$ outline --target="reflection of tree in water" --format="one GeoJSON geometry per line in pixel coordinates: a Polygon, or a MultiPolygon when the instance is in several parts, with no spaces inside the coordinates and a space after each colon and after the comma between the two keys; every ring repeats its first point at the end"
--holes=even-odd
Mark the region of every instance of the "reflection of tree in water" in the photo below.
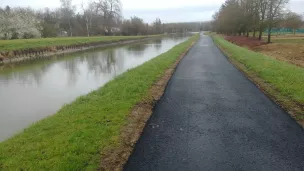
{"type": "Polygon", "coordinates": [[[154,41],[153,39],[154,48],[157,50],[161,49],[162,45],[162,39],[155,39],[154,41]]]}
{"type": "Polygon", "coordinates": [[[15,71],[14,68],[13,70],[14,66],[12,66],[11,72],[5,73],[0,75],[0,80],[2,80],[7,83],[11,80],[17,80],[21,82],[23,84],[35,84],[40,85],[41,83],[41,81],[46,72],[51,68],[52,64],[48,63],[44,63],[33,67],[31,67],[23,71],[15,71]]]}
{"type": "Polygon", "coordinates": [[[78,68],[78,64],[79,64],[81,59],[79,58],[74,58],[76,59],[69,60],[65,60],[62,65],[64,69],[68,71],[67,73],[68,75],[68,85],[70,86],[75,85],[76,81],[77,83],[77,78],[80,73],[80,70],[78,68]]]}
{"type": "Polygon", "coordinates": [[[104,51],[92,53],[87,54],[86,59],[87,64],[89,72],[93,72],[95,74],[93,75],[99,76],[101,72],[102,73],[109,73],[116,72],[116,68],[117,62],[115,56],[115,51],[113,50],[107,50],[109,51],[104,51]]]}
{"type": "Polygon", "coordinates": [[[169,36],[171,40],[176,41],[180,41],[186,38],[192,36],[190,34],[186,33],[180,33],[176,34],[173,34],[169,36]]]}
{"type": "Polygon", "coordinates": [[[77,82],[78,76],[83,72],[87,72],[85,71],[81,71],[81,67],[83,64],[87,66],[88,72],[89,73],[94,73],[95,76],[100,76],[100,73],[108,73],[115,72],[116,66],[115,54],[113,50],[109,50],[107,51],[91,52],[87,53],[83,53],[76,58],[74,58],[71,60],[64,61],[63,67],[67,70],[68,76],[68,84],[69,86],[73,85],[77,82]]]}
{"type": "Polygon", "coordinates": [[[146,48],[147,48],[146,44],[142,43],[141,44],[137,44],[131,45],[126,48],[129,54],[136,56],[143,56],[146,48]]]}

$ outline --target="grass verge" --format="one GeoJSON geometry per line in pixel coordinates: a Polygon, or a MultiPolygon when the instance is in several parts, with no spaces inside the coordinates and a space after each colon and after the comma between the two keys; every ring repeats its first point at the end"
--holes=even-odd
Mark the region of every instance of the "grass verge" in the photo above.
{"type": "Polygon", "coordinates": [[[184,53],[192,43],[198,39],[198,34],[185,42],[174,47],[170,50],[136,68],[132,69],[121,75],[101,88],[85,96],[80,97],[70,104],[66,105],[54,115],[40,121],[34,124],[19,134],[0,144],[0,170],[95,170],[104,166],[100,166],[101,156],[108,150],[119,146],[125,142],[121,142],[122,131],[128,123],[130,115],[136,105],[143,101],[147,101],[151,95],[150,89],[153,87],[154,83],[162,77],[167,69],[174,64],[178,57],[184,53]]]}
{"type": "Polygon", "coordinates": [[[59,46],[73,45],[90,43],[101,42],[107,42],[123,40],[129,40],[144,38],[148,37],[161,36],[159,35],[152,35],[150,36],[112,36],[92,37],[70,37],[54,38],[50,38],[30,39],[26,39],[6,40],[0,40],[0,51],[8,51],[24,49],[44,47],[59,46]]]}
{"type": "Polygon", "coordinates": [[[291,114],[303,127],[304,125],[304,68],[300,67],[277,60],[266,56],[260,53],[255,52],[241,47],[231,43],[225,40],[221,37],[216,35],[212,35],[213,39],[216,43],[228,57],[233,64],[234,64],[250,78],[254,82],[267,94],[275,100],[279,104],[291,114]]]}

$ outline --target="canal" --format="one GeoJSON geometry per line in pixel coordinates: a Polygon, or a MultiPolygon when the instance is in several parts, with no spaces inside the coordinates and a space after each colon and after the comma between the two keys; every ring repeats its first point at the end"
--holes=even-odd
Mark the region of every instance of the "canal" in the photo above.
{"type": "Polygon", "coordinates": [[[21,131],[33,123],[38,121],[57,112],[64,104],[71,102],[81,95],[84,95],[102,86],[120,74],[130,69],[140,65],[149,60],[167,51],[174,46],[188,39],[188,35],[175,35],[155,39],[125,46],[106,48],[99,48],[77,53],[70,54],[59,57],[55,56],[47,59],[33,61],[21,64],[9,64],[0,66],[0,142],[21,131]]]}

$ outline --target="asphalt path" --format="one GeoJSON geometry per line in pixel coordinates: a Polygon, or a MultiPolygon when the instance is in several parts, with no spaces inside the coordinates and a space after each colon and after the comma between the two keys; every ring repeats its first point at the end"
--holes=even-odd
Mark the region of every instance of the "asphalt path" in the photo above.
{"type": "Polygon", "coordinates": [[[170,171],[237,170],[278,171],[282,170],[291,171],[304,170],[304,131],[290,116],[271,100],[239,71],[231,64],[215,45],[210,37],[201,35],[200,39],[180,63],[170,81],[163,96],[156,106],[152,116],[148,122],[140,139],[136,145],[132,154],[124,168],[127,171],[170,171]]]}

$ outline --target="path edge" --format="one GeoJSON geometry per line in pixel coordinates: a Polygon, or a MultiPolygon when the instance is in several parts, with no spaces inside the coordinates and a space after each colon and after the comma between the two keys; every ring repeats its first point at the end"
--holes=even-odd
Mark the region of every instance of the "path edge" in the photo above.
{"type": "Polygon", "coordinates": [[[237,69],[248,79],[259,89],[269,98],[284,111],[289,114],[289,117],[296,121],[297,124],[302,128],[304,128],[304,119],[300,120],[295,117],[298,114],[300,114],[304,112],[304,108],[296,102],[285,96],[281,95],[279,91],[274,88],[271,84],[267,83],[255,73],[251,71],[249,71],[245,65],[236,60],[232,58],[230,53],[214,41],[214,39],[212,35],[210,36],[213,42],[216,46],[231,64],[237,69]]]}
{"type": "Polygon", "coordinates": [[[172,77],[182,59],[186,56],[195,44],[197,43],[198,39],[192,42],[192,43],[177,59],[163,74],[152,86],[148,91],[148,97],[144,99],[140,102],[134,106],[134,107],[127,117],[128,122],[121,130],[121,134],[119,138],[122,142],[116,147],[111,149],[107,149],[101,156],[101,162],[100,166],[99,171],[121,171],[131,155],[136,144],[142,134],[144,129],[152,114],[156,105],[163,96],[172,77]]]}

